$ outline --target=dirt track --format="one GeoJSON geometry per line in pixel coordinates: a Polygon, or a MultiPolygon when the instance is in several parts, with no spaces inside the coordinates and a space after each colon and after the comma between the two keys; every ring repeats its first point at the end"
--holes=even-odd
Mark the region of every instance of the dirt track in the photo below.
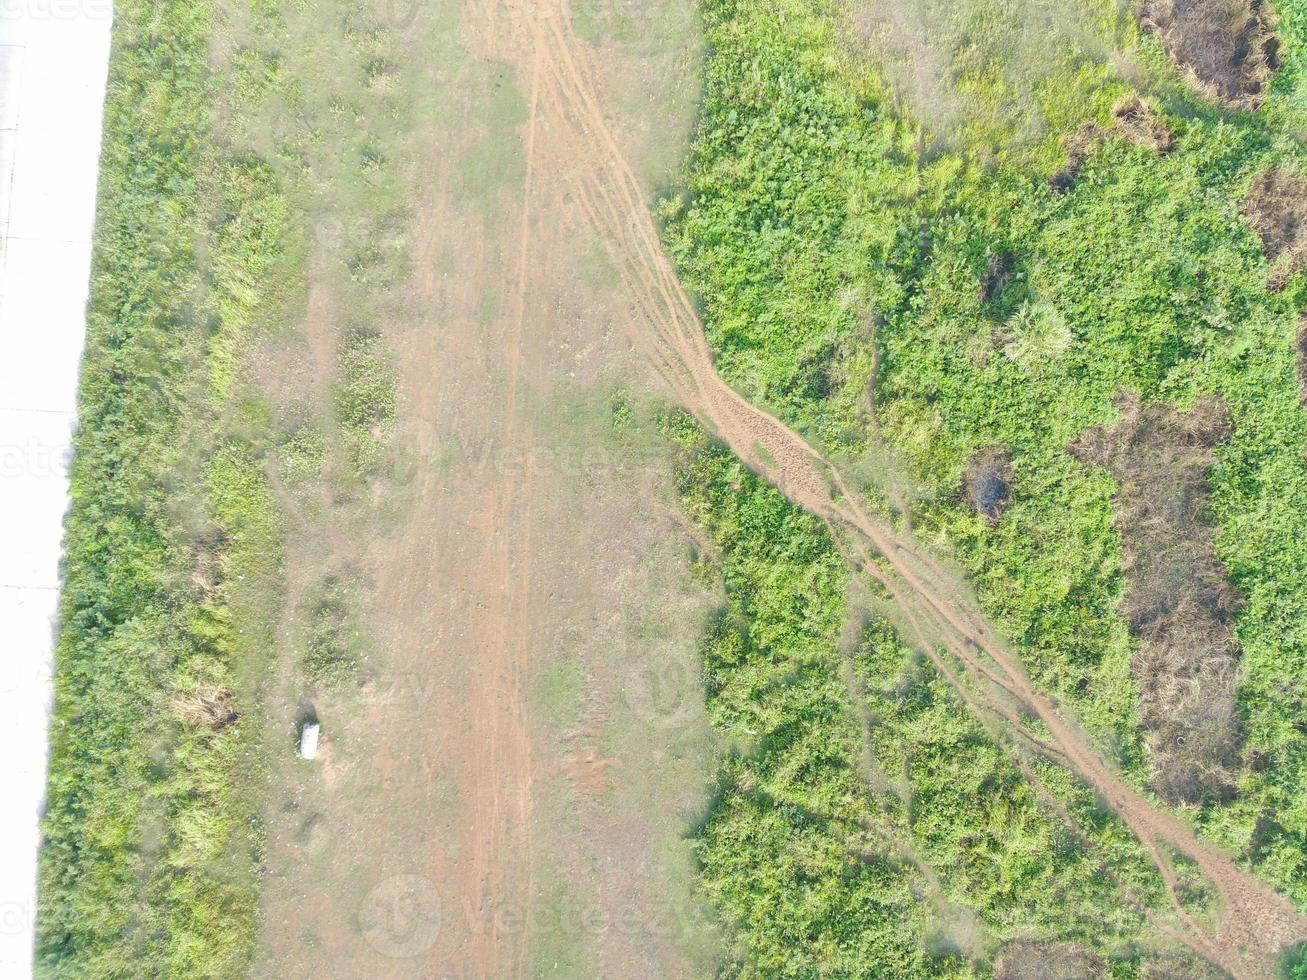
{"type": "Polygon", "coordinates": [[[870,518],[834,469],[794,432],[748,403],[717,376],[697,315],[663,252],[639,184],[609,131],[583,47],[574,36],[568,0],[521,0],[504,5],[492,0],[468,8],[467,20],[493,56],[516,64],[532,85],[531,155],[546,152],[563,170],[592,225],[601,233],[631,301],[629,325],[633,340],[670,392],[751,467],[775,484],[793,502],[823,519],[844,544],[849,559],[889,590],[916,631],[915,640],[952,676],[948,653],[960,661],[987,709],[1012,726],[1019,725],[1004,696],[1015,700],[1045,723],[1052,739],[1040,749],[1073,769],[1116,810],[1149,849],[1168,883],[1173,880],[1158,847],[1166,844],[1194,858],[1221,896],[1223,915],[1215,931],[1205,931],[1178,907],[1177,937],[1236,976],[1269,976],[1282,946],[1307,937],[1307,923],[1287,902],[1238,867],[1223,853],[1198,839],[1187,825],[1128,786],[1053,702],[1033,687],[1017,660],[965,599],[965,589],[926,556],[910,537],[870,518]],[[551,122],[546,131],[535,122],[542,114],[551,122]]]}

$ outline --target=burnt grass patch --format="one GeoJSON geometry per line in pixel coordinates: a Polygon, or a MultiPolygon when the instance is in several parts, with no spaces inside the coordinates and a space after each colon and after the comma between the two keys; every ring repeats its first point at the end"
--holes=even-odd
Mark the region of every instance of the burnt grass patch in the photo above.
{"type": "Polygon", "coordinates": [[[1189,83],[1198,93],[1227,107],[1252,111],[1259,107],[1281,62],[1280,43],[1274,32],[1273,18],[1262,0],[1142,0],[1139,17],[1141,27],[1157,36],[1163,47],[1189,83]]]}
{"type": "Polygon", "coordinates": [[[1243,214],[1261,242],[1265,256],[1272,265],[1267,282],[1268,290],[1281,291],[1291,277],[1307,263],[1307,179],[1276,166],[1264,172],[1253,180],[1243,204],[1243,214]]]}
{"type": "Polygon", "coordinates": [[[1017,261],[1015,254],[1008,251],[1001,251],[991,255],[980,280],[980,298],[982,302],[987,303],[994,301],[1012,280],[1016,269],[1017,261]]]}
{"type": "Polygon", "coordinates": [[[1073,186],[1089,157],[1109,138],[1117,138],[1131,145],[1138,146],[1163,156],[1173,151],[1177,144],[1175,133],[1150,105],[1134,94],[1126,94],[1111,109],[1111,125],[1106,127],[1095,121],[1086,121],[1061,141],[1067,153],[1067,162],[1049,179],[1049,187],[1056,194],[1064,194],[1073,186]]]}
{"type": "Polygon", "coordinates": [[[992,524],[996,523],[1010,502],[1012,478],[1012,467],[1007,450],[999,445],[979,450],[972,458],[964,474],[963,491],[966,500],[974,510],[992,524]]]}
{"type": "Polygon", "coordinates": [[[1199,400],[1188,412],[1162,404],[1143,404],[1137,395],[1127,392],[1115,400],[1121,417],[1115,425],[1086,430],[1069,447],[1080,461],[1105,468],[1117,482],[1114,524],[1121,537],[1126,588],[1119,608],[1139,642],[1130,666],[1141,690],[1141,725],[1151,752],[1151,786],[1163,799],[1176,804],[1194,804],[1232,796],[1240,769],[1242,735],[1235,695],[1240,656],[1231,623],[1240,601],[1215,553],[1208,476],[1216,461],[1213,448],[1228,438],[1231,429],[1223,403],[1216,399],[1199,400]]]}

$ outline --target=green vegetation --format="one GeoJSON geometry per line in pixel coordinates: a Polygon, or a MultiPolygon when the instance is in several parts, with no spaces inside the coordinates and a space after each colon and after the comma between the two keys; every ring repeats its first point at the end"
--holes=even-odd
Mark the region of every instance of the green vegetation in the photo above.
{"type": "Polygon", "coordinates": [[[1012,758],[1014,750],[997,745],[960,700],[952,685],[921,657],[904,650],[884,623],[875,624],[867,633],[860,661],[870,707],[869,746],[879,769],[888,775],[900,794],[885,800],[886,809],[900,809],[911,830],[914,847],[942,880],[949,900],[973,906],[994,933],[1004,938],[1033,934],[1106,948],[1139,935],[1142,909],[1166,907],[1163,883],[1136,842],[1108,810],[1085,799],[1085,789],[1064,771],[1041,763],[1038,786],[1023,779],[1012,758]],[[1055,802],[1079,819],[1069,828],[1052,808],[1055,802]]]}
{"type": "Polygon", "coordinates": [[[1176,891],[1177,899],[1186,912],[1200,921],[1214,922],[1218,903],[1218,898],[1211,885],[1195,862],[1185,854],[1167,847],[1166,856],[1176,877],[1176,891]]]}
{"type": "Polygon", "coordinates": [[[280,547],[275,505],[259,468],[261,411],[246,395],[243,367],[260,324],[275,316],[289,274],[287,205],[268,166],[248,154],[229,151],[215,135],[210,118],[226,100],[205,64],[215,11],[208,3],[129,3],[116,4],[86,352],[82,374],[56,675],[49,797],[40,870],[37,969],[40,976],[234,976],[245,972],[253,941],[261,843],[256,785],[258,726],[242,717],[251,710],[251,676],[268,654],[279,589],[280,547]]]}
{"type": "Polygon", "coordinates": [[[1304,980],[1307,976],[1307,944],[1300,944],[1285,953],[1284,957],[1278,966],[1277,980],[1304,980]]]}
{"type": "MultiPolygon", "coordinates": [[[[1307,672],[1307,415],[1300,406],[1292,342],[1307,296],[1301,271],[1279,293],[1267,287],[1268,263],[1241,210],[1250,182],[1272,165],[1303,172],[1301,3],[1277,4],[1287,61],[1262,113],[1223,112],[1190,92],[1157,44],[1098,5],[1071,5],[1041,70],[1023,71],[1022,54],[987,38],[1022,5],[965,5],[966,44],[938,52],[959,100],[950,141],[937,142],[856,25],[867,4],[801,0],[707,0],[705,95],[683,193],[661,204],[667,243],[700,304],[721,373],[864,479],[872,503],[895,520],[910,516],[918,538],[948,547],[974,580],[984,611],[1016,644],[1034,680],[1067,707],[1136,785],[1157,787],[1156,761],[1141,736],[1138,639],[1117,607],[1126,589],[1121,540],[1112,520],[1119,487],[1105,470],[1077,460],[1068,449],[1089,427],[1113,424],[1119,391],[1183,409],[1210,395],[1228,409],[1231,433],[1208,477],[1216,556],[1239,597],[1234,610],[1212,609],[1213,620],[1231,617],[1242,670],[1236,695],[1243,740],[1232,793],[1208,791],[1184,811],[1204,833],[1307,909],[1307,745],[1302,712],[1307,672]],[[1011,464],[1011,501],[993,522],[970,508],[961,485],[970,462],[1000,446],[1011,464]],[[1175,150],[1160,152],[1108,112],[1132,89],[1105,56],[1122,46],[1155,123],[1174,134],[1175,150]],[[912,484],[907,497],[873,481],[884,444],[905,462],[912,484]],[[1048,182],[1073,157],[1062,193],[1048,182]]],[[[1039,783],[1074,816],[1080,832],[1069,837],[1040,796],[934,672],[881,638],[867,675],[873,759],[913,801],[900,840],[939,876],[944,897],[973,907],[995,939],[1024,923],[1079,942],[1090,938],[1055,919],[1079,917],[1106,942],[1134,942],[1138,909],[1160,900],[1160,884],[1139,858],[1137,843],[1059,770],[1030,759],[1039,783]],[[1113,885],[1073,898],[1029,884],[1033,860],[1043,882],[1083,873],[1089,852],[1112,867],[1113,885]],[[1000,824],[1015,836],[979,845],[1000,824]]],[[[785,562],[802,537],[746,492],[734,503],[698,462],[686,470],[688,504],[716,531],[731,614],[707,638],[707,671],[718,724],[746,726],[761,742],[729,767],[723,804],[733,844],[717,847],[715,815],[704,830],[705,885],[739,927],[743,972],[765,972],[777,948],[811,927],[816,906],[770,909],[768,935],[745,901],[790,874],[782,847],[746,850],[741,843],[792,813],[763,779],[775,732],[817,728],[824,745],[840,743],[849,725],[800,693],[839,682],[840,661],[831,650],[840,582],[795,579],[785,562]],[[747,563],[733,556],[764,523],[774,550],[747,563]],[[798,640],[815,629],[827,639],[820,657],[798,640]],[[779,629],[778,609],[803,620],[779,629]]],[[[901,919],[895,933],[923,928],[893,898],[912,871],[901,869],[870,891],[901,919]]],[[[828,771],[810,791],[818,796],[854,780],[828,771]]],[[[1194,881],[1184,894],[1201,909],[1204,888],[1194,881]]]]}
{"type": "Polygon", "coordinates": [[[341,686],[358,679],[362,668],[363,652],[363,637],[357,609],[357,585],[336,575],[330,575],[320,584],[308,603],[302,669],[309,680],[319,687],[341,686]]]}
{"type": "Polygon", "coordinates": [[[382,460],[385,448],[393,431],[395,407],[395,385],[382,339],[377,335],[358,331],[347,337],[339,357],[339,380],[336,395],[336,417],[347,452],[354,469],[360,475],[376,469],[382,460]]]}
{"type": "Polygon", "coordinates": [[[918,899],[898,857],[885,851],[879,820],[858,765],[856,716],[850,711],[833,645],[841,625],[844,567],[818,522],[792,508],[725,453],[691,446],[693,453],[680,478],[685,506],[721,548],[728,603],[707,639],[704,654],[710,716],[722,733],[750,747],[723,766],[718,800],[707,815],[698,842],[706,890],[728,918],[738,920],[731,976],[855,975],[862,971],[904,977],[934,972],[924,946],[930,924],[929,908],[918,899]]]}
{"type": "Polygon", "coordinates": [[[993,740],[929,663],[901,646],[884,620],[871,619],[856,650],[840,653],[848,572],[822,524],[793,508],[725,451],[712,447],[683,419],[669,423],[684,449],[679,485],[684,505],[717,547],[726,601],[704,640],[705,680],[711,720],[737,750],[723,763],[716,797],[697,838],[704,888],[735,928],[731,976],[968,976],[1008,940],[1073,941],[1100,953],[1128,976],[1152,947],[1144,912],[1168,907],[1164,884],[1125,827],[1071,775],[1045,762],[1029,762],[993,740]],[[1040,789],[1023,779],[1016,760],[1038,769],[1040,789]]]}

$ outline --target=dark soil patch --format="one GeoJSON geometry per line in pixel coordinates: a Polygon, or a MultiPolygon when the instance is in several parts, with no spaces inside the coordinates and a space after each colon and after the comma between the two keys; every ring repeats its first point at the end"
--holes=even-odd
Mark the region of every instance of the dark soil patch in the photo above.
{"type": "Polygon", "coordinates": [[[1140,25],[1155,34],[1193,88],[1201,94],[1231,108],[1254,110],[1260,105],[1281,62],[1280,43],[1274,33],[1272,19],[1262,0],[1143,0],[1140,10],[1140,25]]]}
{"type": "Polygon", "coordinates": [[[1141,722],[1152,754],[1152,786],[1167,802],[1192,804],[1232,794],[1240,766],[1241,735],[1235,697],[1239,653],[1230,622],[1240,602],[1213,547],[1214,529],[1207,515],[1210,492],[1207,477],[1216,460],[1212,449],[1229,436],[1229,421],[1220,400],[1202,400],[1186,413],[1162,404],[1143,405],[1136,394],[1124,394],[1116,401],[1122,417],[1114,426],[1087,430],[1069,447],[1078,460],[1105,467],[1120,485],[1115,498],[1115,525],[1121,536],[1127,586],[1120,608],[1141,643],[1130,664],[1142,690],[1141,722]]]}
{"type": "Polygon", "coordinates": [[[994,974],[995,980],[1094,980],[1107,976],[1104,964],[1100,957],[1091,951],[1071,943],[1061,943],[1042,945],[1030,941],[1020,940],[1008,944],[998,955],[994,974]]]}
{"type": "Polygon", "coordinates": [[[1016,256],[1012,253],[1005,250],[991,255],[981,279],[981,284],[980,294],[982,302],[991,302],[999,295],[1012,279],[1016,266],[1016,256]]]}
{"type": "Polygon", "coordinates": [[[1280,168],[1271,168],[1256,178],[1251,185],[1243,206],[1244,216],[1261,240],[1265,256],[1273,265],[1267,284],[1272,291],[1282,290],[1290,277],[1307,263],[1307,179],[1280,168]]]}
{"type": "Polygon", "coordinates": [[[983,449],[972,458],[964,475],[964,492],[967,500],[974,509],[992,524],[996,523],[1010,501],[1012,476],[1012,466],[1006,450],[1002,446],[983,449]]]}

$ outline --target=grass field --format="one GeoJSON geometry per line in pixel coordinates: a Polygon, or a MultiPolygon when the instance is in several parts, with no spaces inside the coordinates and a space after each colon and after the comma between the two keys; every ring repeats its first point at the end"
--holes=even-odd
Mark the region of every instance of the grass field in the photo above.
{"type": "Polygon", "coordinates": [[[682,500],[716,545],[727,600],[703,646],[710,714],[724,736],[739,748],[718,773],[718,797],[697,838],[706,888],[738,928],[731,974],[793,976],[832,975],[971,976],[1009,939],[1081,943],[1127,977],[1164,947],[1145,922],[1148,912],[1165,914],[1165,888],[1128,832],[1077,780],[1052,766],[1044,776],[1057,798],[1041,798],[941,676],[897,640],[889,623],[848,591],[848,572],[824,529],[681,421],[672,421],[683,445],[682,500]]]}
{"type": "Polygon", "coordinates": [[[279,541],[269,494],[256,465],[262,428],[241,386],[242,359],[252,334],[279,309],[279,290],[293,278],[285,200],[265,163],[232,153],[215,138],[208,119],[231,99],[205,65],[214,9],[206,4],[118,4],[108,93],[86,357],[83,365],[58,647],[52,753],[41,865],[37,971],[44,976],[178,975],[231,977],[246,970],[254,936],[261,841],[254,748],[258,729],[241,718],[248,680],[265,656],[278,591],[279,541]]]}
{"type": "MultiPolygon", "coordinates": [[[[1076,715],[1127,775],[1183,810],[1203,832],[1307,908],[1301,711],[1304,457],[1307,422],[1300,405],[1294,341],[1306,289],[1301,271],[1277,282],[1243,204],[1252,180],[1272,168],[1303,172],[1298,5],[1280,4],[1280,29],[1289,52],[1259,114],[1217,110],[1178,81],[1157,41],[1089,5],[1068,5],[1058,34],[1039,50],[999,44],[998,26],[1031,15],[1022,5],[974,5],[933,35],[941,91],[925,91],[868,55],[888,14],[872,5],[725,0],[704,5],[711,48],[700,127],[688,169],[688,191],[663,203],[669,245],[700,300],[719,368],[730,382],[859,472],[884,511],[950,551],[970,574],[985,610],[1016,641],[1030,674],[1076,715]],[[1077,437],[1124,414],[1122,391],[1158,406],[1125,445],[1106,470],[1072,449],[1077,437]],[[1170,450],[1193,435],[1165,414],[1214,397],[1228,417],[1209,462],[1170,450]],[[1108,114],[1132,88],[1142,92],[1175,144],[1160,153],[1108,114]],[[1007,463],[999,513],[978,513],[969,502],[968,468],[998,447],[1007,463]],[[1199,635],[1181,667],[1149,658],[1160,644],[1178,644],[1159,624],[1179,608],[1199,635]],[[1129,506],[1147,528],[1181,486],[1192,502],[1184,516],[1139,540],[1138,523],[1114,524],[1114,510],[1129,506]],[[1182,675],[1199,693],[1189,698],[1149,696],[1182,675]],[[1234,645],[1237,681],[1211,665],[1234,645]],[[889,446],[905,466],[885,469],[878,446],[889,446]],[[1214,718],[1238,745],[1211,743],[1214,718]]],[[[901,675],[884,638],[873,650],[871,755],[891,775],[911,826],[905,833],[946,894],[979,917],[982,961],[1006,938],[1087,944],[1127,976],[1142,954],[1140,912],[1158,896],[1159,881],[1135,881],[1133,922],[1114,887],[1069,903],[1066,892],[1018,886],[1025,872],[1052,883],[1060,873],[1039,863],[1083,860],[1039,826],[1037,805],[1001,756],[960,768],[985,777],[984,802],[997,807],[996,786],[1014,787],[997,823],[990,807],[954,797],[961,781],[930,782],[947,761],[927,762],[934,740],[994,752],[983,733],[964,735],[928,667],[901,675]],[[982,855],[1012,892],[1004,894],[968,865],[982,855]],[[996,825],[1008,839],[979,846],[996,825]]],[[[782,592],[761,602],[734,559],[779,503],[717,502],[730,607],[729,684],[716,680],[719,633],[706,640],[711,689],[759,691],[747,651],[757,644],[767,665],[802,651],[794,625],[772,634],[774,609],[792,609],[809,629],[821,620],[782,595],[829,610],[844,591],[837,575],[821,585],[786,583],[777,557],[754,559],[782,592]]],[[[725,910],[739,919],[744,971],[763,970],[778,923],[809,928],[819,900],[756,920],[718,880],[740,878],[708,857],[705,871],[725,910]]],[[[813,724],[831,744],[847,737],[847,721],[818,723],[800,700],[767,716],[767,730],[813,724]]],[[[730,815],[734,835],[763,835],[789,811],[782,803],[730,815]]],[[[767,849],[742,859],[759,879],[782,881],[786,868],[767,849]]],[[[697,465],[688,471],[695,502],[721,484],[697,465]]],[[[824,657],[834,657],[838,616],[826,611],[824,657]]],[[[895,875],[873,892],[887,902],[904,879],[895,875]]],[[[783,671],[785,697],[794,696],[798,665],[783,671]]],[[[940,959],[912,970],[947,973],[957,967],[940,959]]],[[[715,856],[712,822],[703,844],[715,856]]]]}

